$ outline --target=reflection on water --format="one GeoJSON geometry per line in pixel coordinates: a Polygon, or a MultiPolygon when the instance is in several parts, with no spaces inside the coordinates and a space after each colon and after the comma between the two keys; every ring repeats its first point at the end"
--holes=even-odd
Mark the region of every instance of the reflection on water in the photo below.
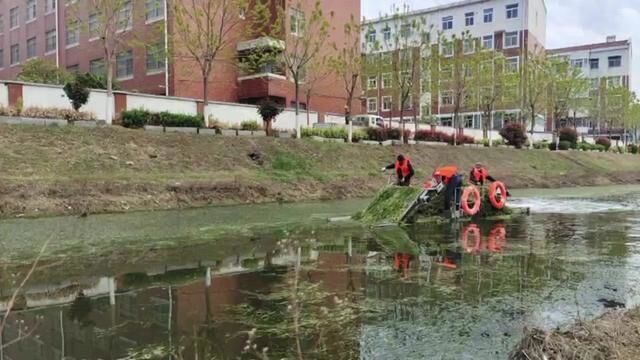
{"type": "MultiPolygon", "coordinates": [[[[11,314],[2,338],[4,359],[118,359],[122,358],[229,359],[489,359],[504,358],[520,337],[524,327],[538,326],[551,327],[567,325],[577,318],[591,318],[604,311],[599,299],[613,300],[631,306],[637,304],[640,275],[640,214],[634,212],[535,215],[510,221],[375,228],[367,230],[357,227],[317,227],[286,233],[276,238],[255,238],[222,251],[209,251],[220,243],[138,256],[134,264],[124,259],[106,266],[97,259],[82,259],[83,268],[70,274],[75,258],[63,264],[49,263],[45,273],[30,282],[19,298],[17,312],[11,314]],[[27,334],[25,339],[12,344],[13,340],[27,334]]],[[[4,276],[0,277],[0,304],[12,294],[15,284],[4,276]]],[[[22,270],[8,263],[3,274],[17,273],[22,270]]]]}

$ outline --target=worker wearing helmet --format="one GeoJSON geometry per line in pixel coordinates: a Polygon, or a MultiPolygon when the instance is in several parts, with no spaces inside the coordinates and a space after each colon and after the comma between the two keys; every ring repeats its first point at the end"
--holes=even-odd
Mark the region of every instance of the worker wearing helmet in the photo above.
{"type": "MultiPolygon", "coordinates": [[[[483,163],[477,162],[471,170],[470,173],[469,179],[471,183],[478,186],[482,186],[489,182],[494,182],[498,180],[489,175],[488,169],[481,164],[483,163]]],[[[511,194],[507,192],[507,196],[511,196],[511,194]]]]}
{"type": "Polygon", "coordinates": [[[397,180],[396,185],[401,186],[410,186],[411,178],[414,176],[415,172],[411,163],[410,159],[401,154],[397,156],[397,158],[395,162],[387,166],[382,168],[383,172],[387,170],[394,170],[397,176],[397,180]]]}
{"type": "Polygon", "coordinates": [[[446,166],[444,167],[437,168],[435,172],[433,173],[433,177],[436,182],[441,182],[446,185],[444,207],[444,211],[450,210],[452,202],[458,203],[454,200],[456,200],[462,186],[463,179],[463,175],[459,173],[457,166],[446,166]]]}

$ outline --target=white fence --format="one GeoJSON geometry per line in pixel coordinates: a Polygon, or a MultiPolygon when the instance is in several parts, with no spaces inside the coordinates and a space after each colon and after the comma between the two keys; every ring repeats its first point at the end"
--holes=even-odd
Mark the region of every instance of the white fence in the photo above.
{"type": "MultiPolygon", "coordinates": [[[[52,107],[68,109],[72,109],[71,104],[61,86],[24,84],[22,88],[23,108],[34,107],[52,107]]],[[[106,91],[96,90],[91,90],[88,102],[80,110],[90,112],[94,114],[98,120],[104,120],[110,125],[111,120],[107,118],[106,114],[107,96],[106,91]]],[[[112,115],[114,112],[114,105],[112,100],[109,107],[112,115]]]]}
{"type": "Polygon", "coordinates": [[[137,94],[127,94],[126,110],[143,109],[153,112],[167,112],[178,113],[188,115],[196,115],[198,112],[196,101],[191,99],[175,98],[160,96],[137,94]]]}
{"type": "MultiPolygon", "coordinates": [[[[209,102],[205,109],[205,120],[210,121],[218,121],[233,126],[237,126],[243,121],[256,121],[262,123],[258,111],[258,107],[253,105],[217,102],[209,102]]],[[[285,109],[276,119],[273,125],[274,128],[285,130],[291,130],[296,129],[295,110],[289,109],[285,109]]],[[[299,120],[301,127],[311,126],[319,121],[317,112],[309,112],[309,119],[307,119],[307,111],[300,111],[299,120]]]]}
{"type": "Polygon", "coordinates": [[[9,102],[8,89],[7,85],[3,83],[0,83],[0,106],[4,106],[5,107],[9,105],[9,102]]]}

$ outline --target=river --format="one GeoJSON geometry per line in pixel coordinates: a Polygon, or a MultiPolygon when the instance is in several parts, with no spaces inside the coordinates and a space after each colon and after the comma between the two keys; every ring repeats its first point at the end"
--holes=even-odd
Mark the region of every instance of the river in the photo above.
{"type": "Polygon", "coordinates": [[[0,314],[24,277],[42,246],[46,244],[38,266],[18,297],[0,340],[0,360],[21,359],[504,359],[528,327],[549,329],[596,317],[612,302],[637,307],[640,297],[640,186],[517,191],[511,205],[530,208],[533,214],[504,221],[369,228],[350,222],[326,222],[327,218],[350,214],[365,206],[366,200],[324,203],[244,206],[176,211],[56,218],[6,220],[0,223],[0,314]]]}

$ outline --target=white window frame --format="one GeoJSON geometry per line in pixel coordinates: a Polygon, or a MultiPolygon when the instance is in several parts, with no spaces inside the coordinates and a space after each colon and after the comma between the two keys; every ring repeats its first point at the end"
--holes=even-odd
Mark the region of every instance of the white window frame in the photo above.
{"type": "Polygon", "coordinates": [[[97,13],[94,13],[90,14],[87,22],[88,26],[88,32],[90,37],[89,40],[90,42],[98,40],[100,38],[100,34],[98,33],[100,25],[100,22],[99,17],[97,13]],[[93,24],[96,28],[92,29],[93,24]],[[92,21],[95,20],[95,22],[92,21]]]}
{"type": "Polygon", "coordinates": [[[369,76],[367,79],[367,87],[369,90],[373,90],[378,88],[377,79],[378,81],[377,76],[369,76]]]}
{"type": "Polygon", "coordinates": [[[442,30],[444,31],[448,30],[452,30],[454,25],[454,21],[453,16],[444,16],[446,17],[442,17],[442,30]]]}
{"type": "Polygon", "coordinates": [[[80,37],[80,31],[79,24],[76,20],[72,23],[67,25],[66,29],[65,40],[65,48],[68,49],[75,47],[79,45],[80,37]],[[74,33],[75,42],[71,43],[68,41],[70,37],[69,35],[72,30],[74,33]]]}
{"type": "Polygon", "coordinates": [[[504,35],[504,47],[505,49],[516,48],[520,47],[520,40],[519,31],[513,31],[511,32],[505,32],[504,35]],[[507,45],[507,40],[508,34],[515,34],[516,44],[514,45],[507,45]]]}
{"type": "Polygon", "coordinates": [[[29,60],[35,58],[38,56],[37,49],[37,40],[36,36],[34,36],[27,39],[26,44],[26,58],[24,59],[29,60]],[[33,39],[33,54],[30,54],[30,41],[32,41],[33,39]]]}
{"type": "Polygon", "coordinates": [[[99,75],[104,76],[105,74],[105,65],[104,58],[97,58],[89,61],[89,73],[93,74],[94,75],[99,75]],[[101,62],[102,69],[102,73],[96,73],[92,71],[93,69],[92,64],[96,63],[97,62],[101,62]]]}
{"type": "Polygon", "coordinates": [[[589,61],[589,69],[592,70],[599,70],[600,68],[600,63],[599,58],[590,58],[589,61]],[[593,67],[592,65],[592,61],[596,61],[596,67],[593,67]]]}
{"type": "Polygon", "coordinates": [[[388,26],[386,26],[383,30],[383,41],[390,41],[391,39],[391,33],[392,35],[391,28],[388,26]]]}
{"type": "Polygon", "coordinates": [[[608,56],[608,68],[618,68],[622,67],[622,56],[616,55],[614,56],[608,56]],[[619,60],[618,64],[616,66],[612,66],[612,58],[619,60]]]}
{"type": "Polygon", "coordinates": [[[494,8],[487,8],[485,9],[483,9],[483,22],[486,23],[493,23],[494,8]],[[486,20],[489,19],[488,21],[486,20]]]}
{"type": "Polygon", "coordinates": [[[506,10],[505,16],[507,20],[515,19],[519,18],[519,5],[520,4],[517,3],[513,4],[509,4],[505,5],[505,12],[506,10]]]}
{"type": "Polygon", "coordinates": [[[291,8],[289,11],[289,20],[290,22],[289,27],[289,31],[291,35],[296,36],[304,36],[304,25],[306,24],[305,13],[301,10],[297,8],[291,8]]]}
{"type": "Polygon", "coordinates": [[[4,49],[0,49],[0,69],[4,69],[5,64],[4,59],[4,49]]]}
{"type": "Polygon", "coordinates": [[[56,12],[55,11],[57,6],[57,0],[45,0],[45,15],[51,14],[56,12]]]}
{"type": "Polygon", "coordinates": [[[453,105],[453,91],[447,90],[446,91],[442,91],[440,95],[440,105],[445,106],[449,106],[453,105]],[[446,97],[450,99],[449,103],[445,103],[444,99],[446,97]]]}
{"type": "Polygon", "coordinates": [[[45,34],[45,55],[49,55],[55,53],[57,49],[58,45],[58,41],[56,29],[51,29],[53,30],[46,31],[45,34]],[[49,42],[49,34],[53,34],[54,39],[53,44],[54,48],[48,48],[49,42]]]}
{"type": "Polygon", "coordinates": [[[0,34],[1,36],[4,32],[4,15],[2,14],[0,14],[0,34]]]}
{"type": "Polygon", "coordinates": [[[466,12],[465,15],[465,26],[467,27],[474,26],[475,24],[475,13],[473,12],[466,12]]]}
{"type": "Polygon", "coordinates": [[[615,88],[617,87],[621,87],[623,83],[622,78],[621,76],[612,76],[607,78],[607,87],[611,87],[615,88]]]}
{"type": "Polygon", "coordinates": [[[393,107],[392,100],[392,96],[383,96],[382,99],[382,111],[392,111],[392,105],[393,107]],[[386,104],[388,100],[389,107],[386,107],[386,104]]]}
{"type": "Polygon", "coordinates": [[[154,46],[148,47],[146,50],[145,66],[146,74],[149,75],[157,74],[165,72],[165,59],[164,55],[161,50],[163,45],[159,43],[154,46]],[[149,64],[150,58],[161,65],[154,69],[149,69],[149,64]]]}
{"type": "Polygon", "coordinates": [[[37,19],[37,0],[27,0],[26,4],[25,24],[31,23],[37,19]]]}
{"type": "Polygon", "coordinates": [[[10,48],[10,62],[9,60],[10,67],[16,66],[20,64],[20,48],[19,44],[11,44],[9,50],[10,48]],[[15,63],[13,60],[13,50],[14,48],[17,49],[17,58],[15,63]]]}
{"type": "Polygon", "coordinates": [[[455,52],[454,47],[452,42],[446,42],[441,45],[441,55],[445,57],[453,57],[455,52]],[[445,49],[450,49],[450,53],[445,52],[445,49]]]}
{"type": "Polygon", "coordinates": [[[493,50],[495,47],[495,35],[493,34],[489,34],[491,35],[486,35],[482,37],[482,49],[485,50],[493,50]],[[489,39],[490,37],[491,45],[490,47],[486,47],[485,45],[485,41],[489,39]]]}
{"type": "Polygon", "coordinates": [[[9,31],[14,30],[19,28],[20,24],[20,10],[19,6],[18,6],[11,8],[9,11],[9,31]],[[15,18],[16,21],[15,20],[15,25],[12,25],[12,20],[15,18]],[[15,13],[15,17],[14,16],[13,16],[15,13]]]}
{"type": "Polygon", "coordinates": [[[381,88],[383,89],[392,88],[393,86],[393,84],[392,73],[383,73],[381,79],[381,88]],[[388,84],[386,85],[384,84],[388,82],[388,84]]]}
{"type": "Polygon", "coordinates": [[[377,98],[367,98],[367,112],[370,113],[377,113],[378,109],[377,98]]]}
{"type": "Polygon", "coordinates": [[[475,53],[475,48],[476,42],[474,38],[463,39],[463,54],[465,54],[466,55],[475,53]],[[469,48],[468,46],[469,42],[471,46],[469,48]]]}
{"type": "Polygon", "coordinates": [[[377,32],[374,30],[370,30],[372,31],[367,32],[366,37],[366,42],[369,44],[374,44],[376,41],[377,36],[377,32]]]}
{"type": "Polygon", "coordinates": [[[131,30],[133,27],[133,1],[129,0],[125,0],[122,7],[117,15],[116,33],[120,33],[131,30]],[[124,27],[120,26],[124,23],[124,27]]]}
{"type": "MultiPolygon", "coordinates": [[[[145,0],[145,24],[150,24],[164,19],[164,0],[145,0]],[[150,13],[154,13],[154,15],[150,17],[150,13]]],[[[241,17],[242,19],[242,14],[241,17]]]]}
{"type": "Polygon", "coordinates": [[[134,74],[135,68],[133,51],[134,50],[130,49],[129,50],[123,51],[119,54],[116,57],[116,79],[119,80],[127,80],[132,79],[134,78],[134,74]],[[118,57],[122,54],[127,54],[125,53],[130,53],[131,55],[131,65],[132,63],[131,70],[131,74],[122,75],[118,75],[119,61],[118,57]]]}
{"type": "Polygon", "coordinates": [[[508,73],[517,73],[520,69],[520,57],[516,56],[514,57],[509,57],[505,58],[505,72],[508,73]],[[512,64],[511,60],[515,60],[514,59],[516,60],[515,65],[516,63],[516,67],[515,70],[511,69],[510,67],[512,64]]]}
{"type": "Polygon", "coordinates": [[[440,126],[445,127],[453,127],[453,117],[451,116],[443,116],[438,119],[439,123],[440,126]],[[449,119],[447,120],[448,124],[450,121],[450,124],[446,125],[443,123],[444,119],[449,119]]]}
{"type": "Polygon", "coordinates": [[[571,62],[571,66],[575,68],[580,68],[580,69],[584,67],[584,59],[580,58],[581,59],[573,59],[569,62],[571,62]]]}

